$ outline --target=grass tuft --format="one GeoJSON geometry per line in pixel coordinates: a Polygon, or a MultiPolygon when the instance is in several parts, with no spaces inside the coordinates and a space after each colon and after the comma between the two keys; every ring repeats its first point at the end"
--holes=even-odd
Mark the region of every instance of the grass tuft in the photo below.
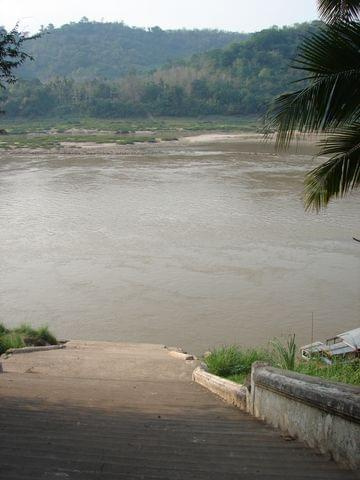
{"type": "Polygon", "coordinates": [[[270,357],[268,351],[261,349],[243,349],[235,344],[230,346],[224,346],[214,349],[204,360],[210,372],[216,375],[223,377],[242,383],[251,371],[251,365],[256,361],[265,361],[270,362],[270,357]]]}
{"type": "Polygon", "coordinates": [[[5,353],[8,349],[13,348],[21,348],[26,346],[21,335],[18,333],[14,332],[10,332],[0,336],[0,354],[5,353]]]}
{"type": "Polygon", "coordinates": [[[293,370],[295,369],[296,356],[297,352],[297,348],[295,340],[295,334],[289,335],[285,344],[279,339],[277,338],[270,342],[273,348],[273,356],[276,360],[277,366],[282,369],[293,370]]]}
{"type": "Polygon", "coordinates": [[[13,329],[8,329],[2,324],[0,324],[0,354],[5,353],[8,349],[15,348],[20,348],[28,346],[39,346],[54,345],[58,343],[56,338],[49,330],[47,326],[41,327],[36,329],[27,324],[23,324],[13,329]]]}
{"type": "Polygon", "coordinates": [[[40,338],[48,344],[51,345],[56,345],[58,342],[55,336],[50,332],[48,327],[47,326],[43,326],[38,328],[37,332],[40,338]]]}

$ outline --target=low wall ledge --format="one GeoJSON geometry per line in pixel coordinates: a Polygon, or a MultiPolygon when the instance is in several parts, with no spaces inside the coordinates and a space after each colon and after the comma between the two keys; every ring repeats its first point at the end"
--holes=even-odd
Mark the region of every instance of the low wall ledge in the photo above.
{"type": "Polygon", "coordinates": [[[332,414],[349,419],[353,422],[360,423],[360,388],[355,386],[334,382],[324,380],[319,378],[279,369],[267,366],[260,365],[253,370],[253,380],[256,386],[272,391],[287,397],[332,414]]]}
{"type": "Polygon", "coordinates": [[[245,386],[209,373],[207,367],[203,364],[202,364],[193,371],[193,381],[201,385],[219,396],[228,403],[238,407],[243,410],[247,410],[247,390],[245,386]]]}
{"type": "Polygon", "coordinates": [[[63,343],[60,344],[43,346],[24,347],[20,348],[9,349],[1,356],[5,358],[8,356],[16,354],[32,353],[37,352],[54,350],[66,348],[66,345],[63,343]]]}

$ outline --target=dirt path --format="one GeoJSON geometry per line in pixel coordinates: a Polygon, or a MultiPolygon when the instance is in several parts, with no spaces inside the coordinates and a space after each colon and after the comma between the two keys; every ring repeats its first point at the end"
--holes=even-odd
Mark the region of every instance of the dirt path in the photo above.
{"type": "Polygon", "coordinates": [[[3,361],[4,373],[0,375],[0,469],[1,480],[50,479],[67,479],[86,480],[101,479],[182,479],[221,480],[232,479],[355,479],[354,474],[339,469],[334,463],[306,448],[298,441],[286,441],[276,431],[236,409],[229,406],[191,381],[191,373],[196,363],[181,361],[170,356],[164,346],[154,345],[73,341],[65,349],[46,352],[15,355],[3,361]]]}

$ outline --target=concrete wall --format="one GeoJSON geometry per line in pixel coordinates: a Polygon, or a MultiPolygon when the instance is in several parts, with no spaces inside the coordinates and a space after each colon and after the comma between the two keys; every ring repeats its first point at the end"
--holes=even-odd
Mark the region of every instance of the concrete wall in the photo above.
{"type": "Polygon", "coordinates": [[[205,366],[200,366],[195,369],[192,376],[193,380],[208,389],[212,392],[219,396],[227,402],[243,410],[247,410],[247,388],[244,386],[217,376],[212,374],[207,371],[205,366]]]}
{"type": "Polygon", "coordinates": [[[251,389],[248,395],[247,407],[249,412],[255,416],[262,419],[292,436],[298,438],[323,453],[329,453],[338,462],[353,469],[360,469],[360,388],[332,382],[327,382],[317,378],[273,368],[260,363],[255,363],[252,370],[251,381],[251,389]]]}

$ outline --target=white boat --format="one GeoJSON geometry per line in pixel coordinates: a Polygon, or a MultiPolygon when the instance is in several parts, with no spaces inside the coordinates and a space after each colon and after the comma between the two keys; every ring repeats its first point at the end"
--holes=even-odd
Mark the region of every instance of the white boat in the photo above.
{"type": "Polygon", "coordinates": [[[325,341],[325,343],[318,341],[304,346],[300,348],[302,359],[308,360],[312,357],[320,357],[327,363],[331,363],[332,358],[339,356],[353,358],[360,357],[360,327],[340,334],[325,341]]]}

